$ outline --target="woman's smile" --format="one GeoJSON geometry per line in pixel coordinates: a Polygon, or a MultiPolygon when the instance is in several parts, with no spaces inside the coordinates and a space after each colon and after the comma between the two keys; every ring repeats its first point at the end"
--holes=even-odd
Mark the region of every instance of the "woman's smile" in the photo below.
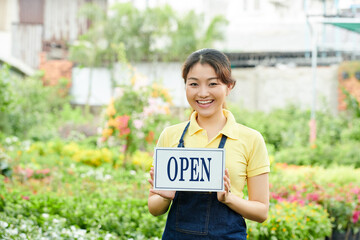
{"type": "Polygon", "coordinates": [[[196,101],[200,107],[206,108],[210,106],[214,101],[215,100],[198,100],[196,101]]]}

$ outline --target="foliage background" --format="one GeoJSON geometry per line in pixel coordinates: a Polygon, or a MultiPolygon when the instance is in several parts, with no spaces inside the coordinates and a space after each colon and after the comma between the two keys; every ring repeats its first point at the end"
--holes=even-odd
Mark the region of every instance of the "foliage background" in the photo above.
{"type": "MultiPolygon", "coordinates": [[[[222,38],[223,27],[227,23],[220,15],[205,25],[204,16],[190,12],[181,16],[168,7],[139,10],[128,4],[117,4],[112,8],[109,16],[92,4],[87,4],[79,13],[91,20],[91,27],[79,40],[70,46],[70,58],[79,65],[92,68],[107,67],[112,73],[113,100],[98,114],[93,114],[88,104],[83,108],[71,106],[69,96],[63,96],[66,79],[55,86],[43,86],[41,72],[29,77],[22,78],[12,73],[10,67],[2,66],[0,70],[0,239],[38,239],[42,238],[61,239],[160,239],[167,216],[155,218],[148,213],[146,200],[149,188],[148,171],[152,163],[152,150],[162,129],[167,126],[180,121],[172,112],[171,97],[159,83],[142,86],[135,72],[127,79],[128,85],[119,85],[113,70],[115,62],[126,64],[135,61],[177,61],[198,48],[209,47],[222,38]]],[[[270,215],[267,221],[261,224],[248,222],[248,234],[251,239],[323,239],[336,232],[348,238],[359,234],[360,224],[360,132],[359,103],[348,94],[348,111],[335,116],[326,111],[316,112],[318,132],[316,144],[310,146],[308,126],[310,111],[291,106],[268,113],[256,112],[238,108],[235,102],[229,105],[238,122],[255,129],[262,133],[266,141],[271,161],[270,215]]]]}

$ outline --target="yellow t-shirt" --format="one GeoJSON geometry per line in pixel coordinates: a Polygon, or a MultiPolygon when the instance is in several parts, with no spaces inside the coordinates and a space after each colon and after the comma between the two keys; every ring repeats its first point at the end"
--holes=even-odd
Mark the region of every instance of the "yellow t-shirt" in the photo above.
{"type": "MultiPolygon", "coordinates": [[[[184,137],[184,143],[185,147],[198,148],[218,148],[223,133],[228,137],[225,145],[226,157],[226,168],[228,168],[231,182],[231,192],[243,198],[243,190],[245,183],[247,177],[251,177],[265,173],[270,172],[270,164],[267,151],[263,137],[259,132],[236,122],[234,117],[230,111],[224,109],[223,112],[227,120],[227,121],[223,129],[212,139],[208,141],[206,130],[202,129],[198,124],[196,120],[197,112],[193,112],[190,119],[190,125],[184,137]]],[[[184,122],[165,128],[161,134],[156,147],[177,147],[181,136],[188,122],[184,122]]]]}

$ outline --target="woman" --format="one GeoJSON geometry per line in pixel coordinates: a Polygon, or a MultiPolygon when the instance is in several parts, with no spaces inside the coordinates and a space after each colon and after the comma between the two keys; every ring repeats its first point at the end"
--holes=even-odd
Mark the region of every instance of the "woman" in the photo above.
{"type": "MultiPolygon", "coordinates": [[[[190,121],[168,127],[162,133],[158,142],[159,147],[225,148],[226,154],[226,167],[224,179],[224,192],[211,193],[205,192],[158,191],[150,189],[148,201],[148,207],[151,214],[157,216],[166,213],[171,205],[162,239],[179,239],[183,240],[190,239],[246,239],[246,226],[244,218],[259,222],[266,221],[269,205],[269,188],[268,175],[270,168],[267,152],[263,138],[259,132],[237,123],[230,111],[225,109],[225,100],[235,84],[235,80],[231,76],[231,69],[229,59],[222,53],[213,49],[202,49],[191,54],[184,63],[182,76],[185,82],[187,99],[193,110],[190,121]],[[243,199],[243,188],[247,181],[248,193],[248,200],[243,199]]],[[[153,185],[154,172],[151,168],[149,183],[153,185]]]]}

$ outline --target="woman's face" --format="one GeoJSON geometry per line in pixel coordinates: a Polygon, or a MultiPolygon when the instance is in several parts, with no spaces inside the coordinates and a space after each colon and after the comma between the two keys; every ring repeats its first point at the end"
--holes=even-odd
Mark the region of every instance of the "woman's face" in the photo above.
{"type": "Polygon", "coordinates": [[[221,82],[216,73],[214,69],[208,64],[204,64],[196,63],[190,70],[187,76],[186,81],[186,93],[187,99],[191,107],[197,112],[199,117],[206,118],[219,117],[222,113],[222,107],[227,95],[229,94],[231,87],[221,82]]]}

